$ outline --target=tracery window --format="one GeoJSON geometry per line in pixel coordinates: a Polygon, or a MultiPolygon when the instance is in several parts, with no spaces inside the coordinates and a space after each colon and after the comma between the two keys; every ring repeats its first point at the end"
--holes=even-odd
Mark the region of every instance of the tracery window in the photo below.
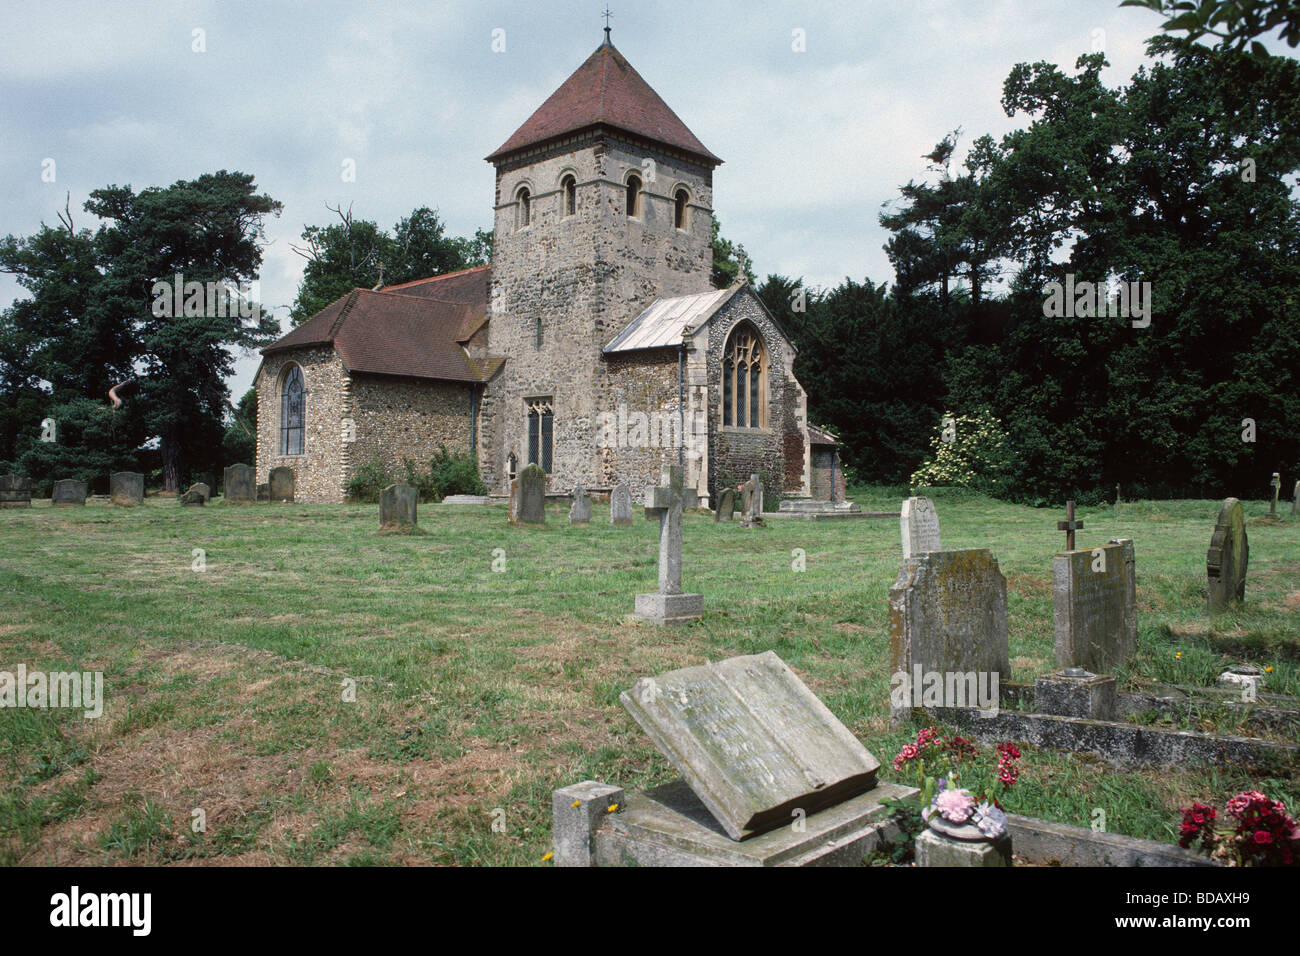
{"type": "Polygon", "coordinates": [[[305,393],[303,376],[300,366],[293,364],[284,379],[281,397],[281,455],[300,455],[304,453],[305,435],[305,393]]]}
{"type": "Polygon", "coordinates": [[[752,325],[745,323],[735,329],[728,340],[722,363],[722,389],[723,423],[724,427],[749,428],[767,428],[768,424],[767,354],[761,337],[752,325]]]}
{"type": "Polygon", "coordinates": [[[544,472],[550,474],[552,469],[553,425],[553,402],[551,398],[526,399],[528,414],[528,462],[540,466],[544,472]]]}

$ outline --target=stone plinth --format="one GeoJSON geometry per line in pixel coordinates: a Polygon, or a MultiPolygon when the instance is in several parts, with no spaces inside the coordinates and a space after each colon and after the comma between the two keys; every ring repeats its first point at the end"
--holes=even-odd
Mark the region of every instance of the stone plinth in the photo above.
{"type": "Polygon", "coordinates": [[[584,867],[594,865],[593,834],[609,814],[621,809],[624,799],[624,789],[596,781],[590,780],[553,791],[552,802],[554,865],[566,867],[584,867]]]}
{"type": "Polygon", "coordinates": [[[997,841],[969,841],[956,839],[927,829],[918,836],[915,843],[916,865],[926,867],[1007,867],[1012,865],[1011,839],[1009,835],[997,841]]]}
{"type": "Polygon", "coordinates": [[[1034,697],[1036,711],[1041,714],[1109,721],[1115,720],[1117,711],[1116,681],[1113,677],[1093,674],[1079,668],[1071,668],[1035,678],[1034,697]]]}
{"type": "Polygon", "coordinates": [[[703,610],[703,594],[696,593],[661,594],[657,592],[636,594],[633,615],[636,619],[659,626],[669,626],[687,624],[701,617],[703,610]]]}

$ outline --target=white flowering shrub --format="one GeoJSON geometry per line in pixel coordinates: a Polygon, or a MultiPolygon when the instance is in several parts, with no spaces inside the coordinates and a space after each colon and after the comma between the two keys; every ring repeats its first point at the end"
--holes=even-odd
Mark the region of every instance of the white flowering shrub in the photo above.
{"type": "Polygon", "coordinates": [[[970,415],[957,415],[950,411],[945,412],[931,442],[932,454],[910,478],[912,487],[961,487],[996,495],[1003,489],[1007,476],[1006,466],[1009,449],[1007,434],[1001,423],[986,409],[970,415]]]}

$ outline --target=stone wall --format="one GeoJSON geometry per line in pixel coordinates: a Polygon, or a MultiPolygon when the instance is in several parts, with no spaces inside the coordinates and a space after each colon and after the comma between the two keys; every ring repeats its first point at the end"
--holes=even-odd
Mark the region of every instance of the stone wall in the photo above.
{"type": "Polygon", "coordinates": [[[352,416],[356,425],[355,438],[349,451],[349,469],[355,469],[379,457],[395,482],[405,476],[404,459],[412,459],[423,472],[441,443],[451,452],[465,452],[471,448],[471,398],[473,391],[469,384],[387,376],[355,375],[352,380],[352,416]]]}
{"type": "Polygon", "coordinates": [[[343,441],[343,422],[350,412],[349,377],[331,346],[273,353],[265,358],[257,379],[258,406],[256,472],[258,483],[268,482],[270,469],[281,466],[293,468],[295,475],[295,500],[301,502],[342,502],[345,479],[346,446],[343,441]],[[303,455],[281,455],[281,404],[280,390],[284,372],[292,362],[302,367],[305,392],[305,434],[303,455]]]}
{"type": "Polygon", "coordinates": [[[597,421],[599,411],[617,406],[612,390],[627,385],[626,369],[610,370],[602,359],[602,347],[657,297],[708,291],[710,287],[712,170],[659,147],[604,133],[589,133],[511,158],[497,168],[493,265],[489,298],[489,353],[510,357],[504,370],[490,385],[479,461],[491,491],[505,492],[506,459],[513,452],[521,466],[527,462],[527,398],[551,398],[555,410],[551,488],[606,485],[597,421]],[[626,176],[635,169],[645,182],[640,216],[626,216],[626,176]],[[688,229],[675,228],[672,195],[683,184],[691,196],[688,229]],[[572,173],[577,183],[575,215],[563,215],[561,179],[572,173]],[[531,222],[519,228],[517,193],[520,184],[531,190],[531,222]]]}
{"type": "Polygon", "coordinates": [[[751,289],[745,288],[722,307],[709,324],[707,352],[709,443],[708,484],[712,497],[723,483],[737,484],[757,472],[765,483],[765,506],[775,511],[782,494],[809,495],[811,459],[806,439],[806,396],[792,372],[795,351],[751,289]],[[768,427],[760,429],[726,427],[722,426],[721,365],[728,337],[737,326],[747,321],[759,331],[768,355],[768,427]]]}
{"type": "Polygon", "coordinates": [[[686,449],[682,437],[691,426],[689,421],[683,422],[679,413],[678,390],[678,350],[659,349],[640,353],[623,353],[607,357],[600,403],[601,425],[598,440],[599,487],[610,488],[623,482],[632,486],[634,499],[639,501],[645,487],[659,483],[662,465],[679,463],[679,448],[684,461],[686,449]]]}

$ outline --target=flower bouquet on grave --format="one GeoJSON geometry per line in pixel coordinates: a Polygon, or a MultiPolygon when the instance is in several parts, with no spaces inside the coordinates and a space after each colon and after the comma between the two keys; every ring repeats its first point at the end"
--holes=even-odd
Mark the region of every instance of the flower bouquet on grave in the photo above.
{"type": "Polygon", "coordinates": [[[1179,845],[1186,849],[1199,840],[1202,851],[1230,866],[1300,866],[1300,830],[1282,801],[1273,801],[1260,791],[1246,791],[1238,794],[1226,803],[1226,813],[1237,821],[1231,834],[1216,832],[1217,811],[1212,806],[1196,803],[1183,811],[1179,845]]]}
{"type": "Polygon", "coordinates": [[[1011,742],[997,744],[997,765],[991,768],[981,759],[979,749],[968,739],[954,734],[943,737],[935,726],[920,730],[915,742],[904,746],[894,760],[894,768],[916,782],[921,790],[921,820],[936,831],[958,839],[992,841],[1001,839],[1007,833],[1007,819],[1000,800],[1018,779],[1020,752],[1011,742]]]}

